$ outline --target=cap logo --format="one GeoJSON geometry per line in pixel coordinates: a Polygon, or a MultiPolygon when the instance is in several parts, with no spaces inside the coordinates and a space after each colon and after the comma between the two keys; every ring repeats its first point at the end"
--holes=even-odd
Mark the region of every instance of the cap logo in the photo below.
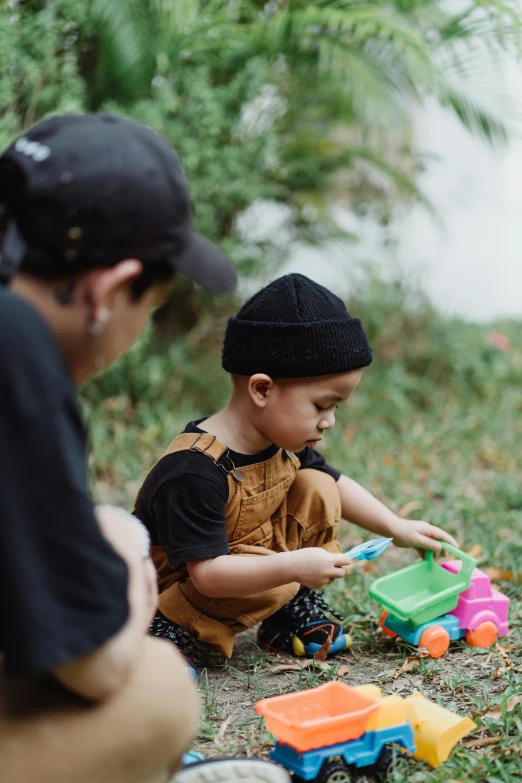
{"type": "Polygon", "coordinates": [[[36,162],[40,162],[50,157],[51,151],[49,147],[36,141],[32,141],[26,137],[21,137],[16,141],[15,146],[16,151],[30,157],[36,162]]]}

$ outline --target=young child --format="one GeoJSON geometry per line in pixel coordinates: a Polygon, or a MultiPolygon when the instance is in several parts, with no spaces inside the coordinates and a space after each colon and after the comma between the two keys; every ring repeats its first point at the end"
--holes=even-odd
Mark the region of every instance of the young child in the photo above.
{"type": "Polygon", "coordinates": [[[342,554],[338,538],[341,517],[379,536],[393,537],[395,545],[439,549],[436,539],[456,543],[448,533],[426,522],[401,519],[357,483],[328,465],[315,447],[335,424],[335,408],[347,400],[359,383],[363,369],[372,362],[372,353],[359,318],[352,318],[340,298],[300,273],[279,278],[253,296],[228,323],[223,348],[223,368],[232,375],[233,389],[228,405],[212,417],[189,423],[149,474],[137,498],[135,513],[149,527],[159,584],[159,610],[152,626],[152,634],[171,639],[194,666],[198,640],[231,657],[235,634],[260,623],[257,640],[260,647],[311,656],[321,649],[331,655],[346,648],[348,641],[342,626],[329,618],[336,615],[316,589],[343,577],[350,560],[342,554]]]}

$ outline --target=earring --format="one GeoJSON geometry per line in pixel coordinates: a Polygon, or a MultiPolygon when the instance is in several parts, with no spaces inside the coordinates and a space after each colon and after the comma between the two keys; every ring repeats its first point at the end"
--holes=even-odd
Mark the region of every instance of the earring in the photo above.
{"type": "Polygon", "coordinates": [[[87,331],[93,336],[97,337],[102,335],[106,328],[106,324],[102,322],[92,322],[87,325],[87,331]]]}
{"type": "Polygon", "coordinates": [[[102,335],[105,331],[110,321],[112,316],[112,312],[109,308],[103,307],[100,312],[100,320],[93,322],[89,322],[86,327],[88,332],[92,335],[97,337],[102,335]]]}

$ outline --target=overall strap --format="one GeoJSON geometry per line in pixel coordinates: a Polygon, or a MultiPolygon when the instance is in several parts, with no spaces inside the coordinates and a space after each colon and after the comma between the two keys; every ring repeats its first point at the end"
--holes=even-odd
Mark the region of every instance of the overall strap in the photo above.
{"type": "MultiPolygon", "coordinates": [[[[218,468],[222,468],[228,476],[233,475],[236,481],[241,481],[241,471],[233,471],[228,469],[223,463],[218,461],[222,456],[228,452],[228,448],[224,445],[217,441],[216,437],[208,433],[182,433],[175,438],[161,457],[156,461],[151,470],[156,466],[162,458],[175,453],[186,451],[198,452],[206,455],[215,463],[218,468]]],[[[135,507],[141,492],[143,487],[139,491],[135,503],[135,507]]]]}
{"type": "Polygon", "coordinates": [[[221,458],[227,451],[227,447],[219,442],[215,436],[208,433],[182,433],[174,439],[163,455],[163,457],[175,453],[185,451],[199,452],[208,456],[211,460],[215,462],[221,458]]]}

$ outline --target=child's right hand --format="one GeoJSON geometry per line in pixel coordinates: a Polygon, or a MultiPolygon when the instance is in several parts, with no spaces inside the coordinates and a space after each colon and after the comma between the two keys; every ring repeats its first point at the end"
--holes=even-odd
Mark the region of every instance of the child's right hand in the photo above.
{"type": "Polygon", "coordinates": [[[351,563],[351,559],[347,555],[340,553],[331,553],[319,547],[310,547],[287,553],[290,557],[290,561],[292,573],[290,581],[295,581],[306,587],[314,589],[333,582],[337,578],[343,578],[346,574],[345,567],[351,563]]]}

